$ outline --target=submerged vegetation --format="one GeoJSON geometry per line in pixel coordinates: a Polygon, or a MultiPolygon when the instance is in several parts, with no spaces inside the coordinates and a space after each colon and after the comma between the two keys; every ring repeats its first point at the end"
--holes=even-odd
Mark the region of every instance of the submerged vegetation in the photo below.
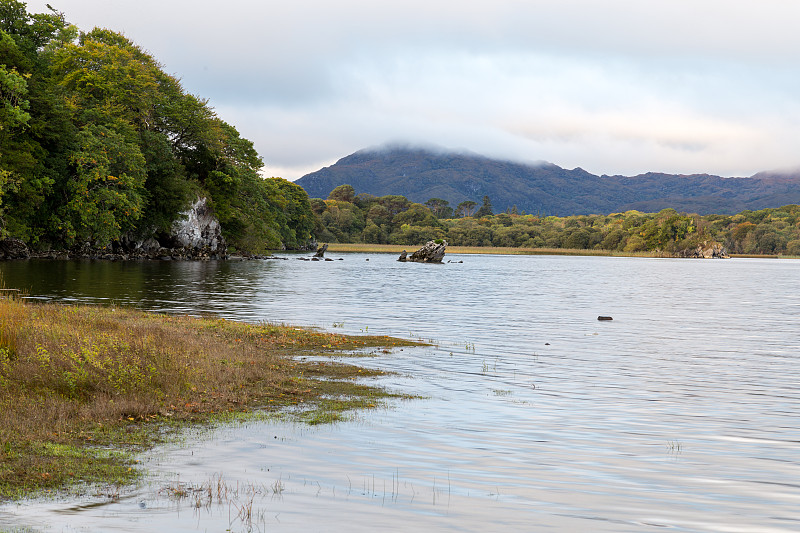
{"type": "Polygon", "coordinates": [[[562,217],[521,214],[513,210],[493,215],[490,198],[485,197],[480,208],[476,202],[464,202],[453,210],[444,200],[433,198],[424,204],[412,203],[402,196],[377,197],[367,194],[358,194],[347,184],[333,190],[327,200],[311,199],[316,219],[315,234],[320,241],[338,243],[361,243],[377,245],[416,246],[435,239],[446,239],[452,252],[454,247],[490,247],[511,249],[548,250],[557,253],[562,250],[583,250],[591,253],[660,254],[674,254],[713,242],[721,243],[730,253],[759,255],[770,254],[800,255],[800,206],[792,205],[755,211],[744,211],[735,215],[703,215],[680,213],[673,209],[665,209],[657,213],[630,211],[605,215],[581,215],[562,217]]]}
{"type": "Polygon", "coordinates": [[[115,307],[68,306],[53,304],[33,304],[11,298],[0,299],[0,500],[85,483],[124,483],[138,475],[130,453],[150,446],[185,424],[211,421],[247,413],[282,413],[287,408],[309,424],[340,420],[351,409],[376,407],[394,394],[357,380],[383,373],[318,356],[347,353],[378,347],[411,345],[416,343],[387,337],[353,337],[273,324],[250,325],[211,317],[168,316],[115,307]]]}
{"type": "Polygon", "coordinates": [[[0,0],[0,238],[14,237],[39,250],[67,248],[87,244],[100,248],[124,239],[142,239],[163,234],[195,198],[206,197],[222,225],[223,236],[238,250],[259,253],[268,249],[295,248],[307,245],[314,222],[307,195],[301,187],[280,178],[263,179],[258,172],[264,164],[250,141],[241,137],[235,128],[218,117],[206,99],[186,93],[177,77],[167,74],[155,58],[120,33],[98,28],[85,32],[68,23],[63,13],[28,14],[25,3],[14,0],[0,0]]]}

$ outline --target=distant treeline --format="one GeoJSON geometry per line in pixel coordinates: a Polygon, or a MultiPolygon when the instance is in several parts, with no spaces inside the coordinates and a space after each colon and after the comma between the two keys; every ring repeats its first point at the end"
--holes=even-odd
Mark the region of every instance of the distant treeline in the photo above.
{"type": "Polygon", "coordinates": [[[99,248],[125,237],[141,238],[163,234],[196,197],[207,197],[221,223],[224,237],[236,248],[253,252],[284,247],[294,248],[308,243],[314,223],[307,194],[301,187],[280,178],[264,179],[258,173],[263,164],[251,142],[241,137],[236,129],[217,117],[207,101],[184,91],[178,79],[164,72],[161,65],[148,53],[121,34],[101,28],[82,33],[60,13],[28,14],[24,2],[0,0],[0,238],[17,237],[35,249],[63,248],[86,243],[99,248]]]}
{"type": "Polygon", "coordinates": [[[333,190],[327,200],[310,199],[316,219],[315,235],[320,242],[327,242],[418,245],[433,239],[446,239],[450,245],[546,248],[592,249],[628,252],[660,251],[666,253],[678,253],[712,242],[721,243],[730,253],[749,254],[777,254],[800,255],[800,206],[794,205],[755,211],[746,211],[733,215],[703,215],[680,213],[673,209],[665,209],[657,213],[630,211],[605,215],[581,215],[562,217],[518,214],[513,211],[493,214],[489,197],[484,197],[481,206],[476,202],[464,202],[454,209],[445,201],[434,197],[423,204],[409,202],[404,196],[377,196],[356,193],[350,185],[343,185],[333,190]]]}

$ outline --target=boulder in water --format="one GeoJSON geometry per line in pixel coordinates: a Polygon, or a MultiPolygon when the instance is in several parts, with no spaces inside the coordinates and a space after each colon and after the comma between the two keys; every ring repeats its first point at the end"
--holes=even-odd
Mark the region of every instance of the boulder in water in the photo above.
{"type": "Polygon", "coordinates": [[[326,252],[328,248],[328,244],[326,243],[327,244],[323,244],[323,246],[317,250],[314,256],[316,258],[322,258],[324,257],[324,253],[326,252]]]}
{"type": "Polygon", "coordinates": [[[428,241],[423,247],[416,251],[407,258],[408,261],[426,263],[442,263],[446,248],[447,242],[443,240],[437,240],[435,241],[428,241]]]}

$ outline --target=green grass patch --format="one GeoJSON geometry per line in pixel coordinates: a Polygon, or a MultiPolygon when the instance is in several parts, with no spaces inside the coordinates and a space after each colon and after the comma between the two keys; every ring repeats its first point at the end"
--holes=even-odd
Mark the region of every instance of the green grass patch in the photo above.
{"type": "Polygon", "coordinates": [[[134,460],[135,454],[176,435],[189,426],[290,412],[312,424],[344,419],[352,410],[384,406],[387,399],[403,397],[364,383],[361,378],[378,377],[383,371],[363,368],[324,357],[421,344],[411,341],[381,336],[348,336],[278,324],[251,325],[217,318],[162,315],[121,308],[28,303],[12,298],[0,298],[0,501],[60,490],[101,484],[118,485],[133,482],[140,473],[134,460]]]}

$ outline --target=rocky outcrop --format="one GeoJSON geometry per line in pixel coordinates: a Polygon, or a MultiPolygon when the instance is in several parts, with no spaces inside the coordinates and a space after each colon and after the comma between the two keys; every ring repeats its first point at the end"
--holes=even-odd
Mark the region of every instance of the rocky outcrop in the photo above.
{"type": "MultiPolygon", "coordinates": [[[[44,252],[35,255],[40,258],[63,259],[77,258],[111,260],[132,260],[143,259],[166,260],[228,259],[227,246],[221,232],[221,226],[206,198],[199,198],[188,209],[180,214],[180,218],[173,223],[169,233],[142,238],[125,235],[120,240],[102,248],[98,248],[87,242],[73,248],[68,251],[44,252]]],[[[264,256],[252,256],[257,259],[264,256]]],[[[242,259],[252,258],[248,255],[242,259]]]]}
{"type": "Polygon", "coordinates": [[[679,257],[692,258],[707,258],[705,259],[721,258],[726,259],[730,257],[725,248],[719,242],[713,242],[705,241],[693,249],[689,249],[683,250],[677,254],[679,257]]]}
{"type": "Polygon", "coordinates": [[[426,263],[442,263],[445,253],[447,242],[443,240],[437,241],[429,241],[422,247],[407,257],[407,261],[426,263]]]}
{"type": "Polygon", "coordinates": [[[13,259],[25,259],[30,257],[30,252],[26,244],[22,240],[11,238],[0,240],[0,260],[13,259]]]}
{"type": "Polygon", "coordinates": [[[177,248],[187,248],[199,250],[207,250],[211,252],[217,252],[225,249],[226,245],[221,232],[221,226],[204,196],[192,204],[188,210],[181,213],[181,218],[173,222],[170,234],[177,248]]]}
{"type": "Polygon", "coordinates": [[[317,250],[314,256],[316,258],[322,258],[324,257],[324,253],[326,252],[328,248],[328,244],[326,243],[321,247],[317,250]]]}
{"type": "Polygon", "coordinates": [[[169,233],[156,235],[144,238],[136,238],[129,235],[124,236],[120,241],[100,250],[93,249],[88,243],[77,249],[72,250],[71,256],[83,258],[121,260],[138,259],[183,260],[222,259],[227,258],[227,246],[221,232],[221,226],[206,198],[199,198],[173,222],[169,233]]]}

